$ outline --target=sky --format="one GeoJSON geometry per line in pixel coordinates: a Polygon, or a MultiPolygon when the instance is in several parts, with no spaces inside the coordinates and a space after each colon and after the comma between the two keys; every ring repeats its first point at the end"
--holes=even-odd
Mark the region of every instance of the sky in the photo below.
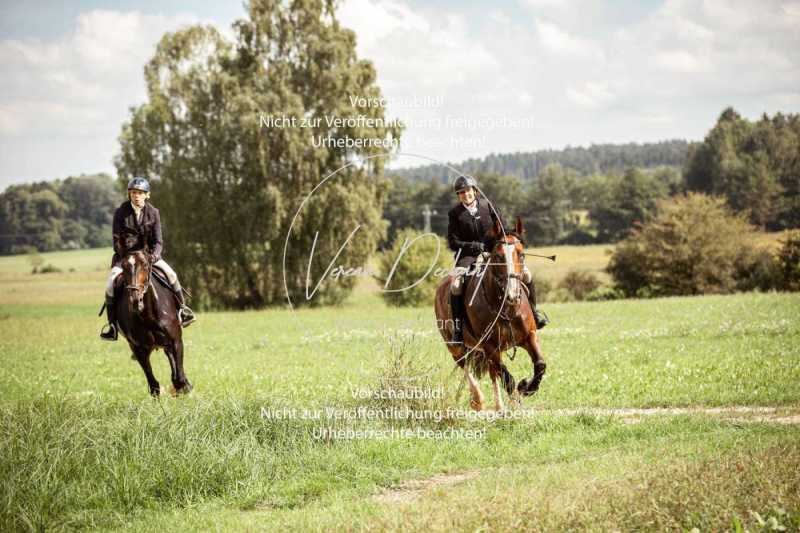
{"type": "MultiPolygon", "coordinates": [[[[396,0],[345,0],[339,8],[338,18],[357,33],[358,56],[374,61],[381,90],[388,100],[386,116],[407,122],[401,151],[451,163],[490,154],[605,143],[648,142],[678,138],[700,141],[728,105],[753,120],[763,113],[800,112],[800,1],[644,0],[506,0],[491,2],[396,0]]],[[[146,101],[142,70],[163,33],[193,24],[210,23],[231,36],[230,23],[246,15],[242,2],[116,1],[39,2],[0,2],[0,190],[11,184],[100,172],[114,173],[113,158],[119,151],[117,137],[131,107],[146,101]]],[[[415,166],[429,161],[401,155],[394,166],[415,166]]]]}

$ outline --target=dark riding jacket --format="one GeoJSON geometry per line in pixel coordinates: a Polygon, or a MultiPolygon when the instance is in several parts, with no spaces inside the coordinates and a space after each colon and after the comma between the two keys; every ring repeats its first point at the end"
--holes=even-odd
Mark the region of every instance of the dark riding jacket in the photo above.
{"type": "Polygon", "coordinates": [[[115,253],[112,260],[112,265],[116,264],[129,252],[143,250],[150,254],[155,261],[159,260],[163,251],[162,231],[159,211],[149,203],[145,203],[141,218],[141,222],[137,221],[136,214],[130,201],[126,201],[116,209],[113,221],[113,247],[115,253]]]}
{"type": "Polygon", "coordinates": [[[461,202],[448,212],[449,221],[448,226],[448,245],[458,259],[457,266],[466,267],[473,263],[484,247],[487,251],[492,246],[491,232],[496,220],[500,220],[502,227],[506,228],[505,222],[496,207],[492,209],[488,201],[484,198],[477,198],[478,211],[474,217],[461,202]]]}

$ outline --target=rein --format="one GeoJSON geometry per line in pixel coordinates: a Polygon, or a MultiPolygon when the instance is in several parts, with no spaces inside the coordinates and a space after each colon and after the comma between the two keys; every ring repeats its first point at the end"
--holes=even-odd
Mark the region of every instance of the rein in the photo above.
{"type": "MultiPolygon", "coordinates": [[[[493,300],[488,296],[487,291],[486,284],[481,283],[483,295],[488,305],[491,312],[501,319],[503,325],[508,328],[512,342],[513,350],[509,357],[512,362],[516,356],[517,344],[513,329],[511,322],[513,318],[508,316],[505,307],[509,279],[522,279],[522,275],[515,272],[510,273],[504,278],[495,272],[490,267],[495,263],[492,259],[493,253],[484,268],[491,270],[490,275],[496,289],[502,288],[501,294],[495,299],[495,303],[499,303],[499,307],[496,312],[492,307],[493,300]]],[[[526,294],[528,289],[524,283],[519,284],[525,290],[526,294]]],[[[500,345],[500,328],[498,328],[498,345],[500,345]]]]}

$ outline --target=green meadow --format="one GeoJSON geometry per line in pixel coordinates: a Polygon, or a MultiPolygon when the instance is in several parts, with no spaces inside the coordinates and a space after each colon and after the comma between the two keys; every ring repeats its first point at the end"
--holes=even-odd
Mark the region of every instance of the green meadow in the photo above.
{"type": "MultiPolygon", "coordinates": [[[[104,320],[98,316],[111,251],[106,249],[42,254],[41,259],[61,272],[33,274],[29,256],[0,257],[0,531],[86,529],[152,531],[178,527],[190,530],[531,530],[798,530],[800,519],[800,295],[776,293],[543,305],[553,323],[540,333],[548,370],[538,393],[509,408],[504,417],[469,415],[466,388],[436,330],[432,307],[394,309],[383,304],[373,280],[363,279],[347,303],[334,308],[199,313],[198,322],[185,330],[185,370],[195,389],[188,397],[149,399],[144,375],[123,341],[104,344],[97,337],[104,320]],[[418,413],[464,413],[462,417],[370,419],[354,414],[402,407],[418,413]],[[394,389],[437,391],[437,397],[387,401],[358,393],[394,389]],[[334,430],[354,438],[320,436],[321,428],[334,430]],[[651,409],[645,414],[608,409],[651,409]]],[[[556,263],[529,261],[535,272],[558,281],[571,267],[603,274],[608,246],[542,248],[536,252],[559,255],[556,263]]],[[[507,364],[517,379],[531,375],[530,359],[522,349],[507,364]]],[[[169,367],[161,351],[151,356],[163,391],[169,386],[169,367]]],[[[493,405],[489,378],[481,381],[488,409],[493,405]]]]}

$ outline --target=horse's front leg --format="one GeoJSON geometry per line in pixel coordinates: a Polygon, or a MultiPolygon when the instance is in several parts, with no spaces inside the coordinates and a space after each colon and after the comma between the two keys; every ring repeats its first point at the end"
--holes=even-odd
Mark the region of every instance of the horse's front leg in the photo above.
{"type": "Polygon", "coordinates": [[[502,395],[501,382],[503,381],[502,376],[502,363],[500,360],[501,352],[495,352],[489,356],[491,360],[489,367],[490,379],[491,377],[493,394],[495,402],[495,408],[498,412],[504,410],[502,395]]]}
{"type": "MultiPolygon", "coordinates": [[[[484,409],[484,398],[476,379],[470,370],[466,360],[467,356],[463,347],[456,347],[452,345],[448,345],[448,349],[453,357],[458,366],[462,368],[470,391],[470,406],[473,410],[480,411],[484,409]]],[[[478,354],[469,354],[474,357],[478,354]]]]}
{"type": "Polygon", "coordinates": [[[150,356],[153,348],[149,348],[137,347],[133,349],[135,359],[138,361],[144,372],[147,380],[150,393],[153,397],[158,397],[160,394],[160,386],[153,373],[150,361],[150,356]]]}
{"type": "Polygon", "coordinates": [[[470,402],[470,407],[476,411],[480,411],[484,409],[484,397],[482,392],[476,379],[472,374],[468,367],[465,364],[464,368],[465,376],[469,386],[471,399],[470,402]]]}
{"type": "Polygon", "coordinates": [[[165,347],[164,350],[171,367],[171,379],[173,387],[173,392],[177,394],[187,394],[191,391],[193,387],[186,376],[183,367],[183,359],[184,347],[182,339],[176,339],[170,345],[165,347]]]}
{"type": "Polygon", "coordinates": [[[495,407],[496,411],[503,411],[504,407],[502,397],[502,393],[498,377],[499,377],[499,372],[490,372],[492,383],[492,388],[495,401],[495,407]]]}
{"type": "Polygon", "coordinates": [[[530,379],[526,378],[520,381],[517,388],[522,396],[528,396],[534,394],[538,389],[546,370],[546,364],[543,357],[537,332],[533,330],[526,339],[522,346],[528,353],[531,359],[533,368],[533,375],[530,379]]]}

